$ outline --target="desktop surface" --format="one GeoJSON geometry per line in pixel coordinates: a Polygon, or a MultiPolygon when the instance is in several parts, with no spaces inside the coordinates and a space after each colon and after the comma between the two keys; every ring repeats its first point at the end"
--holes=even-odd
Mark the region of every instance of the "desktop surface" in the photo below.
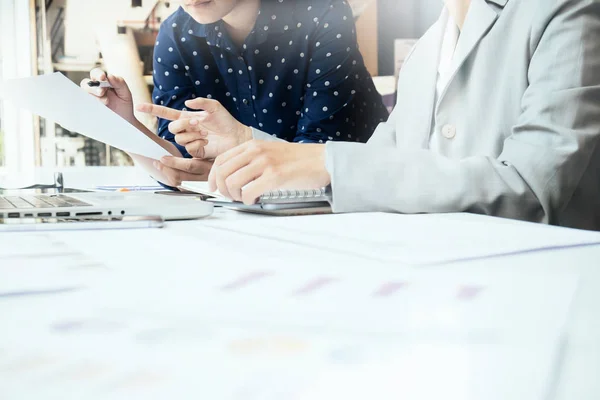
{"type": "MultiPolygon", "coordinates": [[[[354,253],[336,250],[345,244],[324,240],[322,246],[311,246],[306,232],[298,237],[303,241],[249,234],[245,229],[260,231],[283,220],[218,208],[213,215],[203,220],[170,223],[162,230],[145,230],[138,232],[64,232],[48,235],[0,234],[0,258],[13,261],[22,256],[39,272],[25,276],[16,285],[29,285],[30,294],[12,292],[10,297],[0,296],[0,313],[9,316],[10,329],[0,333],[1,342],[8,343],[13,334],[21,341],[9,350],[0,346],[0,368],[11,365],[7,355],[21,351],[23,356],[37,355],[46,359],[61,360],[60,353],[54,353],[57,335],[68,335],[70,345],[64,354],[71,354],[74,348],[89,352],[95,337],[106,329],[119,333],[119,327],[133,326],[146,332],[141,336],[133,336],[137,343],[133,348],[123,347],[123,353],[137,348],[139,358],[149,360],[153,353],[148,346],[163,337],[175,334],[176,343],[194,343],[195,338],[212,338],[220,343],[226,343],[238,352],[238,357],[257,357],[257,351],[265,351],[276,359],[316,345],[325,346],[326,340],[298,341],[286,334],[286,329],[276,328],[265,319],[244,341],[227,342],[227,338],[236,337],[233,329],[214,329],[201,324],[190,329],[180,329],[190,302],[197,302],[206,291],[217,288],[219,296],[247,291],[248,299],[243,307],[259,306],[251,299],[260,299],[262,294],[251,283],[267,282],[281,270],[288,274],[317,269],[321,274],[295,290],[294,300],[317,294],[320,288],[336,287],[337,277],[344,273],[364,277],[355,281],[358,288],[385,276],[390,284],[377,291],[382,300],[407,287],[399,283],[413,276],[430,275],[434,280],[467,277],[494,281],[498,275],[517,281],[524,276],[540,277],[539,283],[531,282],[532,290],[544,283],[544,277],[579,274],[579,281],[564,330],[564,345],[557,355],[559,368],[553,371],[552,399],[558,400],[600,398],[600,381],[596,378],[600,365],[600,292],[600,246],[594,245],[510,254],[503,256],[408,267],[390,257],[388,261],[368,256],[381,254],[374,245],[372,252],[354,246],[354,253]],[[145,301],[156,305],[152,310],[138,311],[135,318],[126,311],[125,303],[142,305],[145,301]],[[149,317],[170,322],[161,330],[147,330],[149,317]],[[72,249],[75,259],[69,258],[66,265],[55,264],[53,256],[65,255],[65,249],[72,249]],[[211,286],[210,281],[224,274],[231,278],[220,286],[211,286]],[[112,302],[118,293],[129,293],[122,303],[112,302]],[[86,322],[93,310],[97,318],[90,325],[86,322]],[[76,274],[66,273],[58,268],[71,268],[76,274]],[[46,255],[42,260],[34,256],[41,251],[46,255]],[[265,342],[265,328],[272,340],[265,342]],[[63,284],[63,288],[51,287],[54,283],[63,284]]],[[[225,310],[236,304],[225,297],[204,310],[225,310]]],[[[522,369],[527,366],[526,358],[534,353],[532,347],[521,354],[507,349],[506,353],[523,358],[522,369]]],[[[544,355],[544,334],[533,334],[544,355]]],[[[442,347],[440,353],[457,355],[455,349],[442,347]]],[[[23,377],[13,371],[11,377],[13,385],[23,377]]],[[[197,381],[182,374],[180,384],[197,381]]],[[[215,381],[225,378],[214,365],[215,381]]],[[[123,374],[136,366],[124,363],[123,374]]],[[[378,236],[365,233],[365,240],[375,240],[378,236]]],[[[299,217],[298,221],[312,221],[317,217],[299,217]]],[[[38,378],[50,370],[33,371],[38,378]]],[[[482,221],[496,222],[494,218],[476,217],[482,221]]],[[[344,352],[340,356],[353,358],[357,354],[344,352]]],[[[471,289],[463,294],[471,296],[478,292],[471,289]]],[[[521,226],[519,222],[504,221],[509,225],[521,226]]],[[[491,378],[492,371],[477,379],[491,378]]],[[[111,184],[109,176],[99,184],[111,184]]],[[[16,279],[22,276],[15,272],[9,277],[16,279]]],[[[81,187],[97,183],[83,181],[81,187]]],[[[336,341],[357,343],[347,338],[336,341]]],[[[446,240],[451,245],[453,238],[451,234],[446,240]]],[[[136,333],[125,328],[122,333],[136,333]]],[[[330,301],[326,308],[336,304],[330,301]]],[[[181,366],[171,365],[177,371],[181,366]]]]}

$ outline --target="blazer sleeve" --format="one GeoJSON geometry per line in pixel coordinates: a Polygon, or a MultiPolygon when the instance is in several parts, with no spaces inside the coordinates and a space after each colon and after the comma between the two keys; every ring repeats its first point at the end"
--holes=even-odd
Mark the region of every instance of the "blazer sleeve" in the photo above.
{"type": "Polygon", "coordinates": [[[391,145],[389,126],[383,125],[367,145],[348,143],[328,143],[326,153],[327,168],[332,178],[333,208],[335,212],[381,211],[411,213],[472,212],[546,223],[556,223],[556,215],[569,202],[590,162],[600,139],[600,29],[600,3],[593,0],[578,1],[562,0],[557,4],[539,25],[537,43],[531,56],[528,73],[529,86],[522,98],[521,113],[498,158],[475,156],[457,160],[426,150],[407,150],[391,145]]]}

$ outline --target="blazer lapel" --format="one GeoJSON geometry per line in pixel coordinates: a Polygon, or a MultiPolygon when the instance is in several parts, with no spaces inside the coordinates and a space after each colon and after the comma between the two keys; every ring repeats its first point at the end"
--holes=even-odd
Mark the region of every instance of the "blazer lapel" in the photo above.
{"type": "MultiPolygon", "coordinates": [[[[449,81],[438,100],[437,107],[441,103],[450,85],[465,62],[498,19],[499,15],[486,0],[472,0],[465,23],[461,32],[461,36],[456,49],[453,62],[453,71],[449,81]]],[[[504,6],[508,0],[488,0],[500,6],[504,6]]]]}

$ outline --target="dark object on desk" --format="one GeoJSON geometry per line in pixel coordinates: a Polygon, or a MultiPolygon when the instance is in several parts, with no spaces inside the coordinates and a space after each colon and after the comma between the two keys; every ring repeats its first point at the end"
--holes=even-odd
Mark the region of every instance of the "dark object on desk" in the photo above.
{"type": "MultiPolygon", "coordinates": [[[[216,198],[209,195],[202,194],[198,193],[188,192],[181,191],[176,189],[176,191],[169,190],[159,191],[154,192],[155,194],[160,195],[176,197],[189,197],[196,198],[202,201],[209,201],[216,198]]],[[[214,205],[220,208],[220,205],[216,204],[214,205]]]]}
{"type": "Polygon", "coordinates": [[[160,190],[153,193],[160,195],[178,197],[196,197],[200,198],[207,197],[209,196],[203,196],[199,194],[195,193],[187,192],[176,191],[166,190],[160,190]]]}
{"type": "Polygon", "coordinates": [[[247,205],[237,202],[220,201],[215,199],[208,199],[207,201],[221,207],[238,211],[274,216],[298,216],[332,214],[332,209],[329,203],[325,201],[318,202],[288,203],[259,203],[252,205],[247,205]]]}

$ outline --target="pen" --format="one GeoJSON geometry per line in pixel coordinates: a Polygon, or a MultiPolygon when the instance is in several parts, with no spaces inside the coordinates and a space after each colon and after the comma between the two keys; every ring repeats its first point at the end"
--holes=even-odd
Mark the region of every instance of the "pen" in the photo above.
{"type": "Polygon", "coordinates": [[[109,88],[112,88],[111,84],[109,82],[103,81],[89,81],[88,84],[89,87],[109,88]]]}

